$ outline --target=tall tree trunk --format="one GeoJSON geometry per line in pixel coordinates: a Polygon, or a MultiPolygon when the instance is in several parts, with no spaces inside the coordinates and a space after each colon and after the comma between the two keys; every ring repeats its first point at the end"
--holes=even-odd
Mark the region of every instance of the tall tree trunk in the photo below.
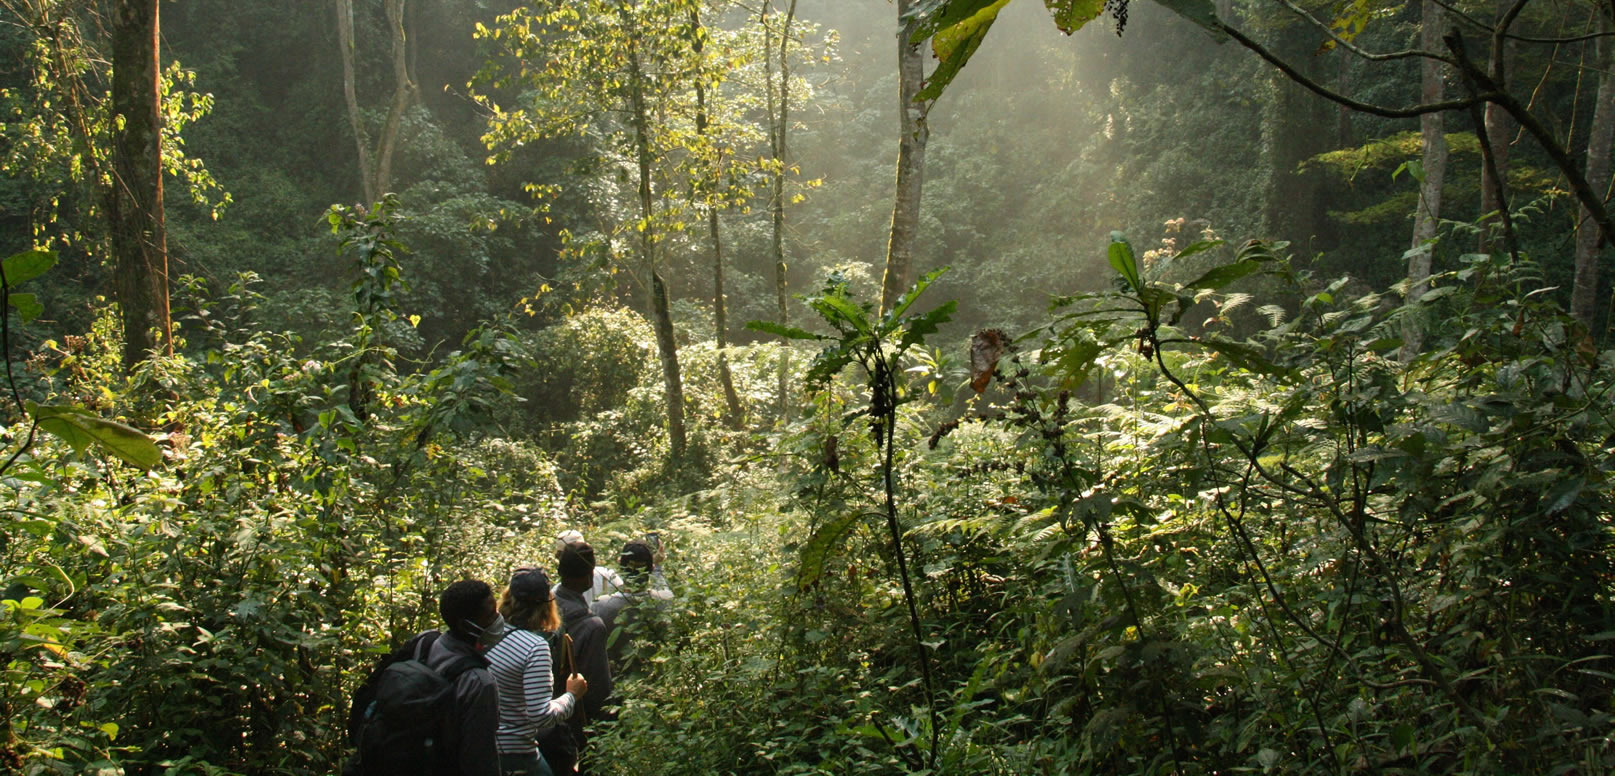
{"type": "MultiPolygon", "coordinates": [[[[1448,147],[1444,137],[1444,122],[1441,113],[1427,113],[1421,117],[1422,180],[1408,259],[1408,290],[1405,301],[1414,302],[1426,294],[1440,213],[1442,192],[1448,157],[1448,147]]],[[[1431,0],[1422,0],[1422,45],[1428,50],[1439,50],[1445,30],[1441,7],[1431,0]]],[[[1440,62],[1426,58],[1422,66],[1421,81],[1421,100],[1428,103],[1440,101],[1443,96],[1443,72],[1440,62]]],[[[1421,350],[1424,332],[1422,319],[1416,314],[1405,319],[1402,358],[1408,361],[1421,350]]]]}
{"type": "MultiPolygon", "coordinates": [[[[1344,105],[1336,105],[1336,145],[1340,148],[1355,146],[1351,120],[1352,110],[1344,105]]],[[[1351,65],[1354,57],[1342,47],[1337,47],[1336,52],[1337,57],[1336,88],[1339,93],[1345,94],[1350,93],[1350,81],[1351,65]]]]}
{"type": "MultiPolygon", "coordinates": [[[[1589,185],[1607,200],[1611,179],[1611,145],[1615,138],[1615,67],[1615,46],[1607,36],[1597,41],[1599,82],[1586,155],[1586,175],[1589,185]]],[[[1586,208],[1578,209],[1579,218],[1576,236],[1575,273],[1571,301],[1571,314],[1591,330],[1595,323],[1599,281],[1599,257],[1602,240],[1599,225],[1586,208]]],[[[1601,20],[1601,29],[1607,33],[1612,26],[1608,17],[1601,20]]]]}
{"type": "MultiPolygon", "coordinates": [[[[629,84],[638,178],[638,195],[642,223],[639,231],[640,257],[650,277],[651,305],[659,355],[663,370],[668,434],[672,459],[676,461],[684,454],[687,446],[682,384],[668,294],[655,253],[654,197],[651,180],[651,162],[648,110],[644,93],[644,71],[637,50],[631,48],[629,52],[629,84]]],[[[631,11],[623,9],[623,18],[628,19],[631,11]]]]}
{"type": "MultiPolygon", "coordinates": [[[[1508,205],[1498,194],[1507,187],[1509,151],[1509,137],[1513,131],[1513,123],[1500,105],[1488,102],[1485,107],[1484,124],[1493,161],[1492,165],[1481,165],[1481,203],[1480,210],[1483,215],[1495,212],[1508,205]],[[1494,166],[1499,180],[1494,180],[1491,173],[1494,166]]],[[[1492,81],[1506,88],[1508,72],[1506,59],[1509,50],[1506,42],[1492,47],[1488,70],[1492,81]]],[[[1479,253],[1496,253],[1500,248],[1499,237],[1491,227],[1495,224],[1489,217],[1486,221],[1487,228],[1480,230],[1477,248],[1479,253]]],[[[1510,0],[1497,0],[1494,18],[1501,21],[1512,4],[1510,0]]]]}
{"type": "Polygon", "coordinates": [[[113,5],[112,47],[113,51],[112,109],[122,126],[114,125],[113,156],[114,179],[108,205],[118,295],[124,327],[124,366],[131,369],[145,358],[159,344],[166,353],[172,353],[161,154],[161,134],[158,0],[116,0],[113,5]]]}
{"type": "Polygon", "coordinates": [[[392,164],[402,124],[402,117],[418,94],[409,63],[409,46],[404,24],[405,14],[405,0],[385,0],[384,5],[392,51],[392,63],[394,90],[380,136],[373,151],[365,127],[356,89],[355,32],[353,13],[353,0],[335,0],[338,23],[339,46],[343,68],[344,97],[351,130],[354,136],[360,171],[362,193],[367,203],[373,203],[390,189],[392,164]]]}
{"type": "MultiPolygon", "coordinates": [[[[782,325],[788,323],[788,297],[787,267],[784,233],[784,183],[787,164],[787,134],[789,111],[789,70],[787,57],[791,28],[796,10],[796,0],[791,0],[780,33],[778,55],[779,83],[777,97],[774,86],[772,29],[767,22],[773,0],[765,0],[760,19],[764,34],[766,100],[770,123],[770,142],[775,168],[771,182],[770,209],[772,224],[772,245],[775,263],[776,316],[782,325]]],[[[776,412],[782,422],[789,418],[791,408],[788,398],[788,384],[791,352],[788,340],[782,340],[782,349],[776,377],[776,412]]]]}
{"type": "Polygon", "coordinates": [[[351,130],[355,140],[363,198],[367,204],[377,201],[378,195],[373,189],[370,171],[373,169],[368,134],[364,129],[362,116],[357,96],[355,70],[355,39],[352,0],[334,0],[337,17],[338,41],[342,64],[344,97],[351,130]]]}
{"type": "MultiPolygon", "coordinates": [[[[1298,168],[1302,162],[1328,149],[1332,133],[1319,130],[1339,120],[1339,116],[1329,114],[1327,103],[1281,74],[1269,75],[1262,127],[1262,171],[1267,180],[1264,188],[1266,196],[1263,218],[1264,231],[1295,240],[1306,240],[1318,234],[1320,216],[1325,209],[1320,202],[1319,176],[1299,173],[1298,168]]],[[[1275,30],[1275,47],[1294,61],[1312,63],[1304,66],[1316,74],[1325,64],[1313,54],[1313,40],[1295,29],[1275,30]]]]}
{"type": "Polygon", "coordinates": [[[928,138],[926,107],[914,99],[923,86],[923,57],[919,47],[911,43],[915,23],[904,19],[918,0],[898,0],[899,33],[898,37],[899,87],[899,152],[896,177],[896,189],[887,258],[882,284],[881,310],[890,310],[912,281],[914,244],[918,234],[923,181],[925,149],[928,138]]]}
{"type": "MultiPolygon", "coordinates": [[[[718,212],[713,200],[721,183],[721,159],[714,155],[703,185],[709,236],[713,254],[714,288],[713,296],[715,340],[719,378],[726,402],[728,425],[737,429],[744,424],[744,412],[734,387],[732,374],[727,355],[727,314],[726,309],[724,256],[718,212]]],[[[705,138],[709,124],[706,102],[706,87],[703,75],[698,74],[695,80],[697,102],[696,129],[698,136],[705,138]]],[[[698,8],[691,11],[692,24],[698,30],[702,27],[698,8]]],[[[703,43],[698,35],[695,49],[698,59],[703,55],[703,43]]],[[[699,66],[705,67],[704,60],[699,66]]]]}
{"type": "Polygon", "coordinates": [[[392,165],[401,129],[403,116],[418,94],[409,63],[409,48],[404,23],[405,17],[404,0],[386,0],[385,7],[392,50],[392,62],[394,89],[387,118],[377,143],[373,179],[371,187],[376,197],[388,193],[392,185],[392,165]]]}

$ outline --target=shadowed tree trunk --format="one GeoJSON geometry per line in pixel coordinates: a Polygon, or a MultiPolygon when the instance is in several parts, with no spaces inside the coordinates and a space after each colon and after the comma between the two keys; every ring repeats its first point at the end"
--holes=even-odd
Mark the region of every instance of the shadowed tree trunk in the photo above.
{"type": "MultiPolygon", "coordinates": [[[[654,197],[651,180],[652,157],[650,147],[648,108],[644,93],[645,71],[636,47],[630,46],[628,53],[630,105],[638,179],[638,196],[642,221],[639,230],[640,258],[650,277],[651,306],[659,356],[663,370],[668,435],[672,460],[678,461],[687,448],[683,390],[674,329],[671,317],[669,296],[657,261],[654,219],[654,197]]],[[[624,18],[632,18],[625,11],[624,18]]]]}
{"type": "MultiPolygon", "coordinates": [[[[1589,133],[1586,157],[1586,179],[1597,194],[1607,197],[1611,176],[1611,144],[1615,137],[1615,76],[1610,68],[1615,67],[1615,56],[1610,56],[1615,47],[1607,36],[1597,41],[1599,81],[1593,118],[1589,133]]],[[[1575,272],[1571,303],[1571,314],[1591,330],[1595,323],[1599,281],[1599,250],[1603,242],[1600,227],[1589,211],[1583,207],[1578,209],[1578,226],[1576,235],[1575,272]]],[[[1609,32],[1612,26],[1608,18],[1603,18],[1600,25],[1602,31],[1609,32]]]]}
{"type": "MultiPolygon", "coordinates": [[[[772,224],[772,245],[775,263],[776,316],[781,325],[788,323],[788,300],[787,265],[784,235],[784,185],[787,163],[787,132],[789,116],[789,69],[787,57],[791,29],[797,5],[796,0],[791,0],[781,29],[778,52],[779,76],[777,98],[774,87],[773,62],[774,53],[772,31],[768,21],[773,0],[765,0],[760,17],[764,35],[764,63],[771,152],[775,166],[771,182],[770,209],[772,224]]],[[[790,367],[790,351],[788,342],[784,340],[777,372],[776,400],[778,417],[783,421],[789,418],[788,383],[790,367]]]]}
{"type": "Polygon", "coordinates": [[[882,284],[881,310],[889,311],[912,282],[914,245],[918,232],[927,139],[926,107],[914,99],[923,87],[924,72],[922,51],[911,42],[916,22],[904,20],[917,0],[898,0],[899,32],[898,37],[899,87],[899,152],[896,177],[896,191],[887,257],[882,284]]]}
{"type": "MultiPolygon", "coordinates": [[[[1499,190],[1506,190],[1508,173],[1509,137],[1513,131],[1513,123],[1500,105],[1488,102],[1485,107],[1484,122],[1493,162],[1491,166],[1483,164],[1481,168],[1481,214],[1494,213],[1507,205],[1499,197],[1499,190]],[[1494,165],[1500,180],[1494,181],[1491,174],[1494,165]]],[[[1493,82],[1507,87],[1507,62],[1508,48],[1505,44],[1492,47],[1488,69],[1493,82]]],[[[1480,231],[1477,248],[1480,253],[1493,253],[1501,249],[1494,229],[1488,228],[1480,231]]],[[[1502,20],[1512,4],[1511,0],[1498,0],[1495,7],[1494,20],[1502,20]]],[[[1494,224],[1492,219],[1486,219],[1488,227],[1494,224]]]]}
{"type": "MultiPolygon", "coordinates": [[[[1326,103],[1282,75],[1272,74],[1266,84],[1267,98],[1264,102],[1262,128],[1262,168],[1267,181],[1264,220],[1265,231],[1294,240],[1308,240],[1319,232],[1319,214],[1326,210],[1319,205],[1322,195],[1319,175],[1299,173],[1299,166],[1306,160],[1329,149],[1330,133],[1321,129],[1335,122],[1337,134],[1341,116],[1330,114],[1326,103]]],[[[1304,31],[1293,26],[1273,31],[1276,47],[1295,60],[1308,63],[1305,67],[1316,72],[1330,64],[1312,55],[1317,43],[1304,31]]],[[[1333,75],[1338,81],[1345,70],[1341,67],[1333,75]]]]}
{"type": "MultiPolygon", "coordinates": [[[[1408,302],[1415,302],[1426,293],[1432,264],[1433,244],[1437,231],[1448,152],[1442,113],[1432,112],[1421,115],[1422,180],[1408,259],[1408,290],[1406,296],[1408,302]]],[[[1431,0],[1422,2],[1422,45],[1428,50],[1439,50],[1445,32],[1441,7],[1431,0]]],[[[1443,71],[1440,61],[1425,59],[1421,73],[1421,100],[1427,104],[1440,101],[1443,96],[1443,71]]],[[[1423,337],[1423,321],[1416,315],[1405,319],[1402,359],[1409,360],[1421,350],[1423,337]]]]}
{"type": "MultiPolygon", "coordinates": [[[[705,205],[710,242],[713,254],[714,288],[713,296],[715,339],[719,380],[725,397],[728,425],[737,429],[744,424],[744,412],[734,387],[732,374],[727,355],[727,314],[726,310],[724,254],[717,208],[712,199],[721,183],[721,159],[714,157],[704,183],[706,201],[705,205]]],[[[706,101],[706,86],[704,78],[698,75],[695,80],[697,102],[696,127],[697,135],[705,138],[709,124],[706,101]]],[[[699,30],[702,25],[698,9],[691,9],[692,25],[699,30]]],[[[699,60],[703,50],[702,36],[697,36],[695,50],[699,60]]]]}
{"type": "Polygon", "coordinates": [[[158,0],[117,0],[113,5],[112,54],[112,111],[118,118],[113,131],[113,181],[108,203],[112,248],[116,270],[116,286],[124,328],[124,366],[130,370],[158,346],[171,355],[172,349],[161,156],[161,140],[158,0]]]}

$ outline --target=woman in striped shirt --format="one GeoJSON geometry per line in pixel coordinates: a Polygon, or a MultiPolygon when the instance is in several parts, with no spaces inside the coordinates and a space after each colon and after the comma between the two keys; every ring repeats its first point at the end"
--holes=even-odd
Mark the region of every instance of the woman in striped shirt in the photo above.
{"type": "Polygon", "coordinates": [[[500,602],[499,610],[512,629],[485,655],[497,684],[499,700],[499,716],[496,738],[502,772],[506,776],[554,776],[537,749],[536,740],[539,731],[571,717],[576,700],[587,693],[587,681],[575,673],[566,680],[566,693],[552,698],[552,664],[549,646],[542,634],[556,629],[559,621],[549,580],[541,569],[521,568],[514,572],[500,602]]]}

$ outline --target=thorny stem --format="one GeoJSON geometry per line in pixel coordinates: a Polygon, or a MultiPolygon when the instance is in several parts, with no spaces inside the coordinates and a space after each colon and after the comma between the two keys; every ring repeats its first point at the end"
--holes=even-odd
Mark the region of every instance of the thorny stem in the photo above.
{"type": "MultiPolygon", "coordinates": [[[[20,396],[12,369],[9,333],[10,285],[5,275],[3,262],[0,262],[0,358],[4,358],[6,375],[11,396],[16,403],[19,412],[28,417],[26,405],[20,396]]],[[[0,468],[0,473],[7,471],[32,445],[35,440],[39,422],[35,418],[30,424],[28,435],[20,447],[10,455],[0,468]]]]}
{"type": "Polygon", "coordinates": [[[934,768],[939,747],[940,722],[934,696],[930,651],[925,643],[912,585],[902,544],[895,495],[896,488],[894,466],[896,411],[896,377],[876,341],[872,347],[874,371],[872,389],[881,395],[874,397],[880,412],[875,419],[882,431],[882,468],[887,524],[903,587],[905,601],[910,617],[912,634],[919,652],[924,691],[931,724],[931,738],[927,768],[934,768]]]}

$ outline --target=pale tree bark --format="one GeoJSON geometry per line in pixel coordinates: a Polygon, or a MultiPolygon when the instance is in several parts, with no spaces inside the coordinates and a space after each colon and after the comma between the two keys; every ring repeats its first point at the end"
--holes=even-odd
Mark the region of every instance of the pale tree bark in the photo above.
{"type": "MultiPolygon", "coordinates": [[[[1497,212],[1508,205],[1499,194],[1506,190],[1509,158],[1509,139],[1514,129],[1508,114],[1500,105],[1489,102],[1485,106],[1484,123],[1492,157],[1492,165],[1483,164],[1481,170],[1481,210],[1482,215],[1497,212]],[[1494,179],[1492,173],[1494,166],[1499,179],[1494,179]]],[[[1488,70],[1493,82],[1507,88],[1507,58],[1509,51],[1506,42],[1500,41],[1491,50],[1488,70]]],[[[1495,253],[1501,248],[1500,238],[1492,227],[1496,222],[1488,217],[1484,223],[1489,227],[1480,231],[1477,249],[1481,253],[1495,253]]],[[[1497,0],[1494,19],[1501,20],[1508,13],[1513,0],[1497,0]]]]}
{"type": "Polygon", "coordinates": [[[344,97],[359,163],[362,193],[368,203],[374,203],[391,188],[392,164],[400,134],[403,115],[419,95],[409,62],[409,44],[405,28],[405,0],[385,0],[384,5],[390,42],[394,89],[380,134],[373,150],[364,123],[356,87],[356,47],[353,14],[353,0],[335,0],[338,23],[339,46],[343,68],[344,97]]]}
{"type": "Polygon", "coordinates": [[[378,197],[372,188],[372,179],[369,172],[372,168],[371,153],[368,134],[365,129],[357,96],[355,69],[355,39],[352,0],[334,0],[337,17],[338,41],[342,64],[344,97],[350,126],[356,146],[363,195],[366,203],[374,203],[378,197]]]}
{"type": "MultiPolygon", "coordinates": [[[[788,294],[784,207],[785,203],[784,184],[787,165],[787,140],[789,117],[789,82],[788,47],[797,4],[796,0],[791,0],[781,30],[778,53],[779,82],[777,96],[774,90],[772,59],[773,50],[772,35],[767,21],[773,0],[765,0],[761,17],[764,33],[765,72],[767,83],[767,102],[770,119],[770,143],[775,167],[771,183],[770,209],[772,225],[772,244],[775,263],[775,288],[778,321],[783,325],[788,322],[788,294]]],[[[788,382],[790,366],[790,350],[787,342],[782,348],[777,373],[776,399],[778,417],[783,421],[790,417],[788,382]]]]}
{"type": "Polygon", "coordinates": [[[401,129],[403,116],[418,95],[418,90],[409,65],[409,47],[404,25],[404,0],[384,0],[391,44],[394,91],[389,107],[389,111],[377,143],[372,189],[378,198],[392,188],[392,165],[401,129]]]}
{"type": "MultiPolygon", "coordinates": [[[[1586,179],[1595,192],[1606,198],[1611,182],[1611,145],[1615,138],[1615,69],[1614,45],[1607,36],[1597,42],[1599,82],[1586,154],[1586,179]]],[[[1575,272],[1571,303],[1571,314],[1591,330],[1595,322],[1599,280],[1599,256],[1602,243],[1600,227],[1589,211],[1583,207],[1578,210],[1579,217],[1576,235],[1575,272]]],[[[1608,18],[1602,18],[1601,29],[1608,32],[1612,26],[1608,18]]]]}
{"type": "Polygon", "coordinates": [[[926,107],[914,99],[923,87],[923,56],[918,46],[911,42],[915,22],[903,20],[918,0],[897,0],[900,31],[898,36],[899,88],[899,152],[896,176],[896,189],[887,258],[882,283],[881,310],[889,311],[912,282],[914,245],[918,234],[928,127],[926,123],[926,107]]]}
{"type": "Polygon", "coordinates": [[[112,110],[117,119],[113,132],[113,181],[108,203],[117,291],[124,329],[124,366],[131,370],[155,348],[172,353],[161,154],[161,134],[158,0],[117,0],[113,4],[112,55],[112,110]]]}
{"type": "MultiPolygon", "coordinates": [[[[738,429],[744,424],[744,411],[735,388],[727,353],[727,322],[724,257],[718,210],[712,199],[721,183],[721,159],[715,155],[711,160],[712,167],[706,174],[704,197],[710,243],[712,247],[714,280],[713,304],[718,376],[724,394],[729,426],[738,429]]],[[[709,122],[706,99],[706,87],[704,78],[698,74],[695,80],[697,102],[696,129],[698,136],[705,138],[708,132],[709,122]]],[[[699,30],[702,25],[698,8],[691,11],[693,26],[699,30]]],[[[695,50],[698,59],[703,56],[703,45],[698,35],[695,50]]]]}
{"type": "MultiPolygon", "coordinates": [[[[1442,190],[1448,158],[1448,148],[1444,135],[1444,122],[1441,113],[1433,112],[1421,115],[1421,159],[1423,175],[1408,258],[1408,287],[1406,302],[1415,302],[1426,293],[1440,214],[1442,190]]],[[[1422,45],[1428,50],[1436,50],[1441,44],[1445,29],[1441,7],[1432,0],[1422,0],[1422,45]]],[[[1427,104],[1439,102],[1444,94],[1444,75],[1441,62],[1425,58],[1421,73],[1421,100],[1427,104]]],[[[1405,319],[1402,359],[1409,360],[1421,350],[1424,332],[1422,319],[1416,314],[1405,319]]]]}
{"type": "MultiPolygon", "coordinates": [[[[651,280],[649,291],[659,357],[663,370],[668,434],[672,459],[676,461],[683,455],[687,447],[683,390],[674,329],[671,317],[669,297],[657,258],[654,215],[654,195],[651,178],[652,157],[650,147],[648,108],[644,92],[645,73],[636,47],[630,47],[628,56],[630,99],[638,180],[638,197],[642,222],[639,232],[640,259],[651,280]]],[[[623,14],[625,20],[632,18],[626,9],[623,14]]]]}

